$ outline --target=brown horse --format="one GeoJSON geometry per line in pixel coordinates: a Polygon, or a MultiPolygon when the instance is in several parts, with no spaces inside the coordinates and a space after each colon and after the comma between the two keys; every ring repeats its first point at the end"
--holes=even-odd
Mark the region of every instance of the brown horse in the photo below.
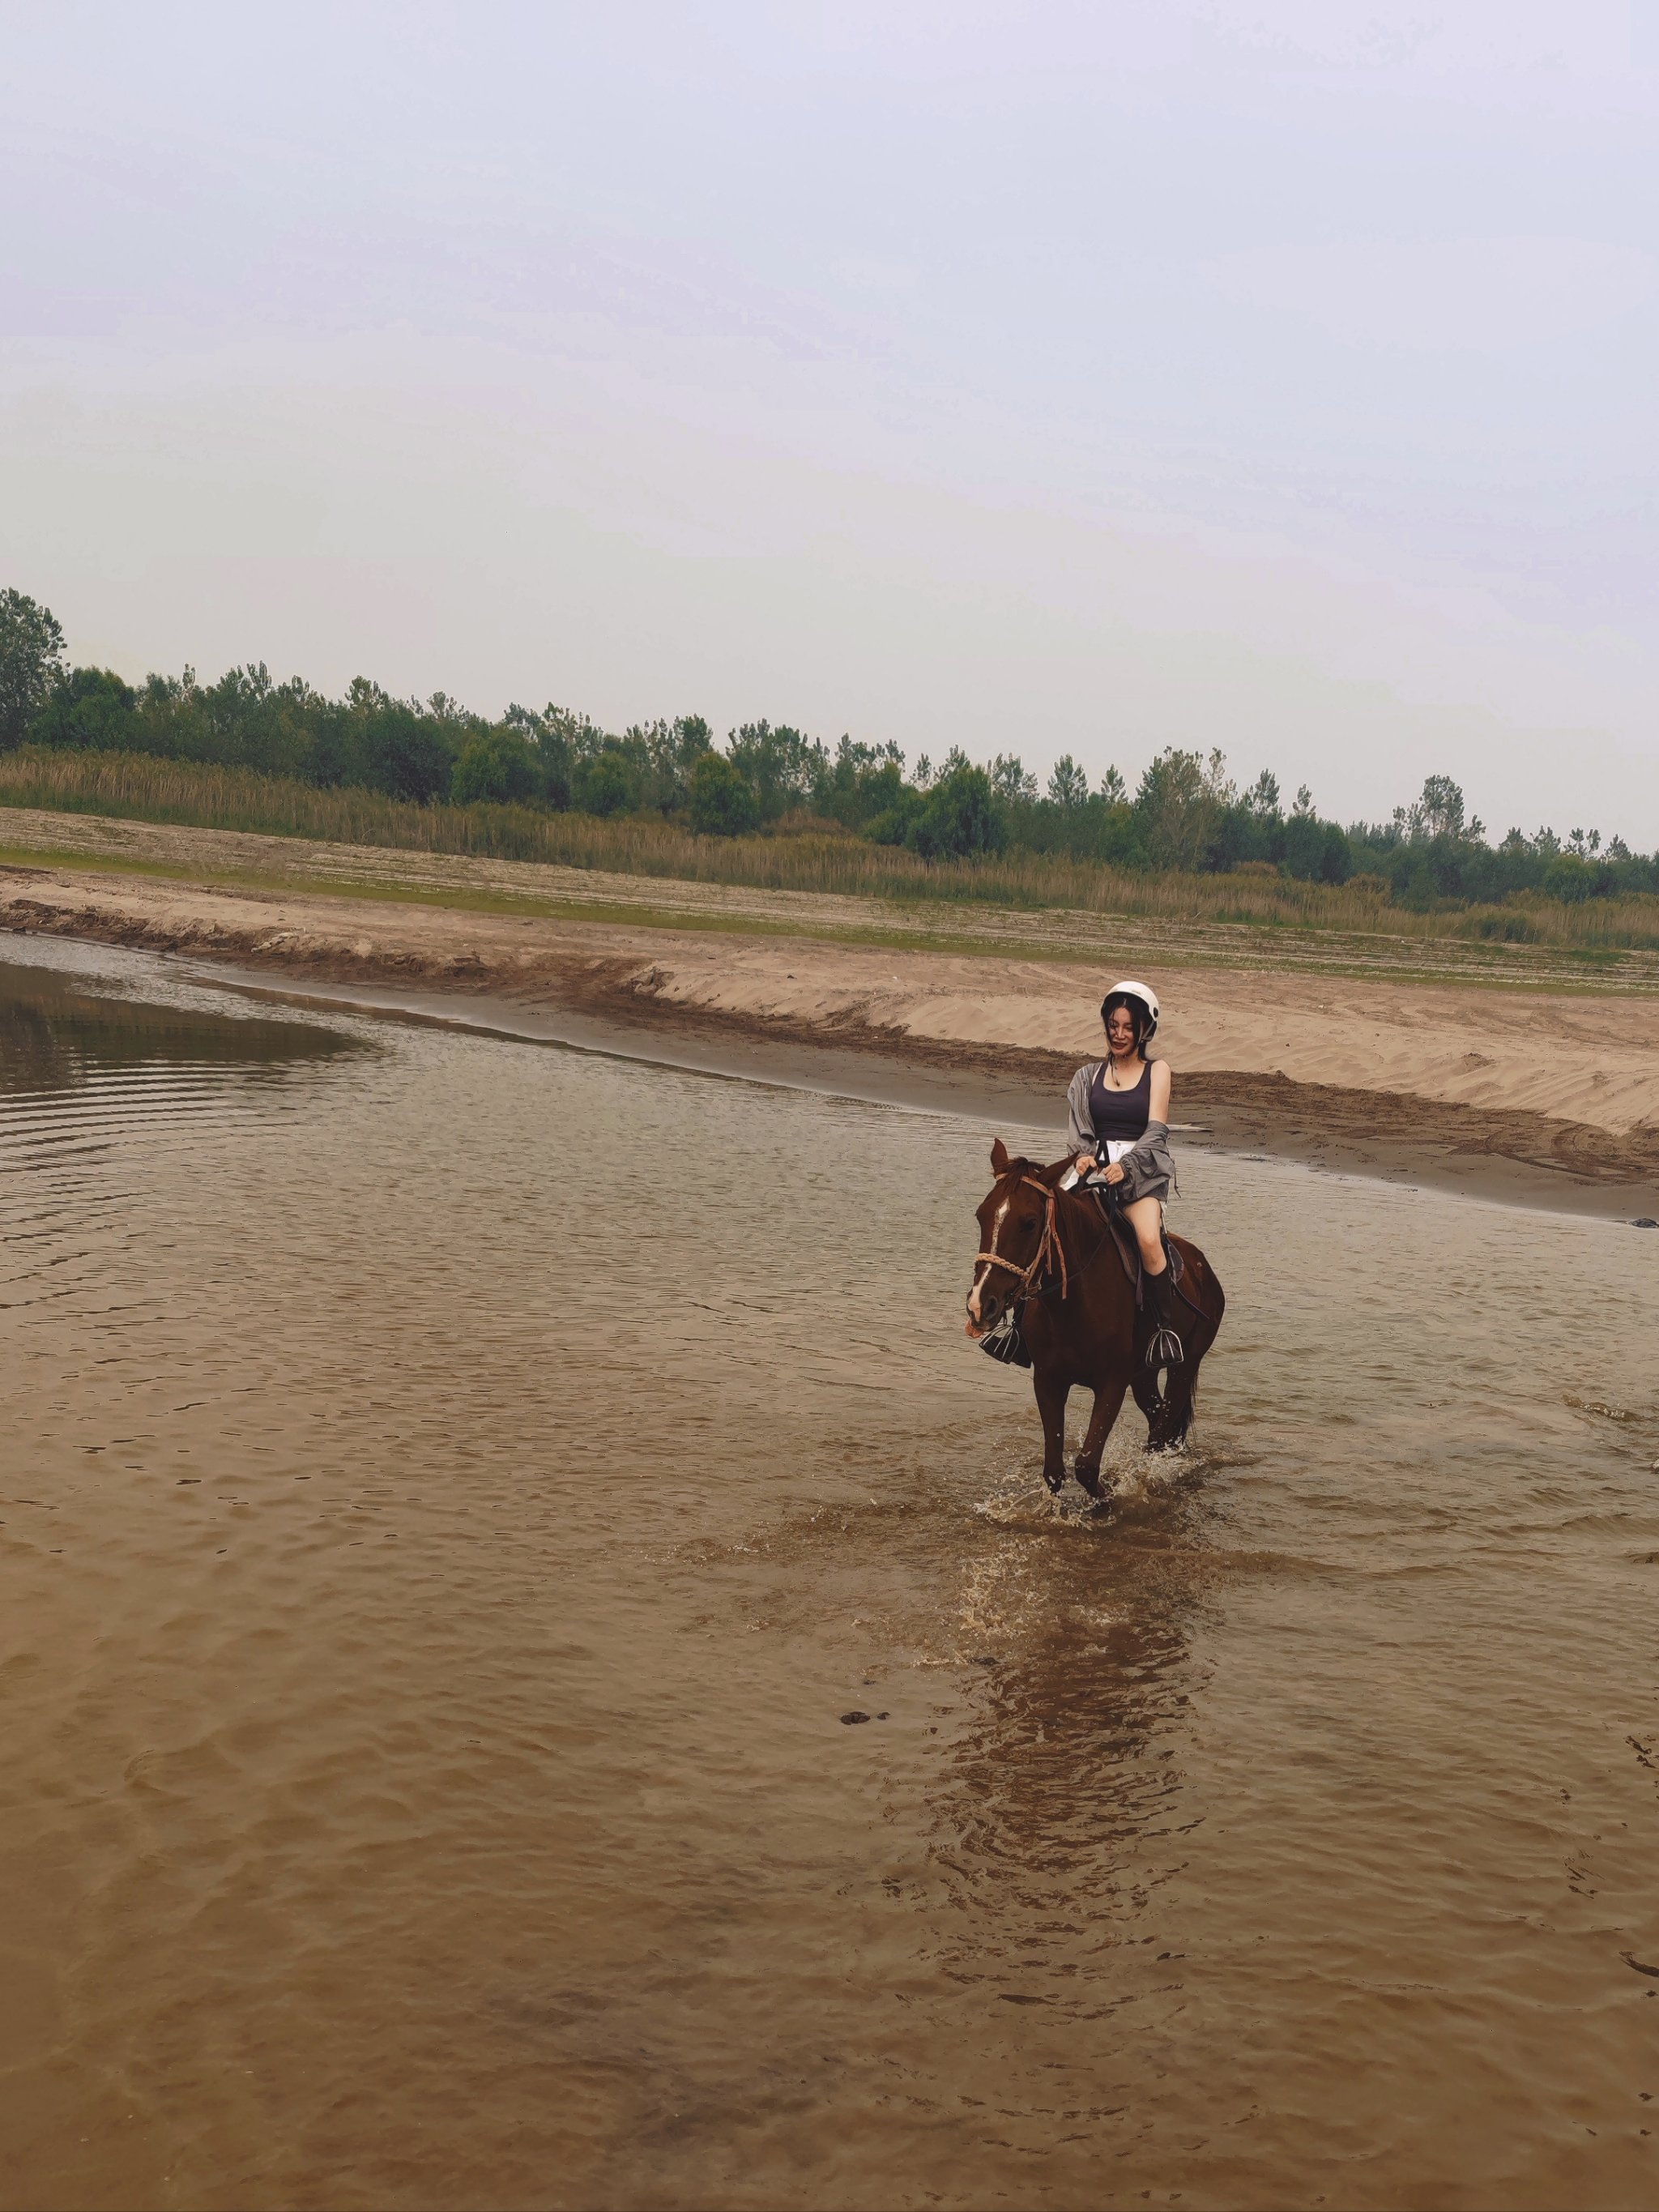
{"type": "Polygon", "coordinates": [[[1146,1357],[1158,1325],[1149,1299],[1139,1303],[1097,1200],[1090,1193],[1059,1189],[1071,1160],[1044,1167],[1010,1155],[999,1138],[990,1153],[996,1183],[979,1209],[979,1256],[968,1301],[969,1336],[981,1337],[1014,1306],[1030,1359],[1036,1402],[1044,1432],[1044,1481],[1057,1494],[1065,1480],[1064,1428],[1067,1397],[1074,1385],[1093,1389],[1093,1414],[1073,1471],[1085,1492],[1099,1499],[1101,1456],[1127,1389],[1149,1422],[1148,1450],[1162,1450],[1182,1442],[1191,1425],[1199,1366],[1218,1332],[1226,1302],[1220,1285],[1199,1248],[1179,1237],[1168,1239],[1184,1262],[1179,1285],[1183,1359],[1167,1367],[1164,1389],[1146,1357]]]}

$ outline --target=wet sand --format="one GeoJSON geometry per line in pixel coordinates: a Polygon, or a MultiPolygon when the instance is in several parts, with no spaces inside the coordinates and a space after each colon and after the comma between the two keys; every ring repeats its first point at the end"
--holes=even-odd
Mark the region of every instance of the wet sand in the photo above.
{"type": "MultiPolygon", "coordinates": [[[[1573,990],[1534,963],[1524,988],[1484,954],[1464,981],[1407,972],[1424,947],[1394,946],[1396,970],[1352,975],[1301,945],[1275,969],[1257,932],[1229,966],[1224,937],[1091,916],[1087,958],[1031,957],[1017,916],[969,917],[983,928],[1014,930],[1006,951],[907,944],[878,902],[611,878],[605,902],[555,913],[536,908],[578,871],[369,854],[370,881],[324,890],[111,873],[91,854],[0,870],[0,928],[166,951],[234,970],[477,1026],[580,1042],[581,1024],[614,1049],[672,1064],[722,1066],[803,1087],[945,1105],[970,1098],[1047,1125],[1073,1068],[1097,1049],[1098,990],[1125,968],[1153,979],[1169,1009],[1161,1041],[1179,1073],[1175,1111],[1191,1140],[1440,1188],[1626,1218],[1659,1213],[1659,996],[1634,987],[1573,990]],[[441,902],[471,896],[496,911],[441,902]]],[[[273,863],[269,848],[295,842],[105,824],[133,833],[143,866],[273,863]]],[[[307,864],[349,862],[303,848],[307,864]]]]}

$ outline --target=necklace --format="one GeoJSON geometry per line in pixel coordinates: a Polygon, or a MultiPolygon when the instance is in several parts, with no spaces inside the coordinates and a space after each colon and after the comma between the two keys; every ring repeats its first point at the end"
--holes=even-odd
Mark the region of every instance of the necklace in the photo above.
{"type": "Polygon", "coordinates": [[[1107,1060],[1107,1078],[1109,1087],[1117,1088],[1126,1087],[1118,1080],[1115,1056],[1109,1050],[1107,1060]]]}

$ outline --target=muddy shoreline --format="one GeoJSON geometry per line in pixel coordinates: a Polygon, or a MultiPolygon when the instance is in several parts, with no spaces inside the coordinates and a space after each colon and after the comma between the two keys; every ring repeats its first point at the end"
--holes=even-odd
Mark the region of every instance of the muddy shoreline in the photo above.
{"type": "MultiPolygon", "coordinates": [[[[1055,1157],[1063,1145],[1065,1090],[1077,1062],[1060,1054],[908,1040],[897,1050],[890,1036],[848,1026],[830,1033],[775,1020],[656,1005],[574,974],[564,1005],[532,1007],[488,994],[404,989],[347,980],[286,986],[256,970],[228,967],[202,970],[202,978],[286,1005],[328,1006],[543,1042],[729,1078],[913,1109],[976,1116],[993,1132],[1012,1126],[1045,1133],[1055,1157]]],[[[1618,1220],[1659,1210],[1659,1146],[1625,1145],[1591,1127],[1522,1112],[1504,1115],[1394,1094],[1354,1091],[1239,1072],[1181,1076],[1176,1103],[1178,1145],[1286,1159],[1325,1170],[1539,1209],[1618,1220]]]]}
{"type": "MultiPolygon", "coordinates": [[[[132,883],[80,869],[0,868],[0,929],[146,949],[186,960],[205,978],[262,994],[489,1030],[727,1076],[1034,1127],[1060,1132],[1065,1084],[1091,1042],[1073,1010],[1057,1030],[1054,994],[1086,981],[1051,971],[1032,981],[1011,963],[919,953],[857,953],[804,938],[710,945],[660,929],[165,882],[132,883]],[[877,1001],[871,977],[887,972],[924,1012],[907,1018],[877,1001]],[[1033,1006],[1055,1045],[970,1033],[975,1027],[1030,1027],[1033,1006]]],[[[1327,1170],[1551,1210],[1626,1219],[1659,1213],[1659,1125],[1647,1116],[1626,1127],[1401,1089],[1305,1079],[1278,1067],[1200,1066],[1171,1024],[1180,1142],[1299,1161],[1327,1170]]],[[[1319,1007],[1335,1042],[1326,1056],[1345,1069],[1356,1057],[1348,1032],[1391,1016],[1374,1011],[1381,984],[1360,1009],[1319,1007]]],[[[1289,1005],[1329,988],[1294,978],[1250,978],[1249,989],[1289,1005]]],[[[1650,1085],[1651,1049],[1641,1035],[1617,1081],[1650,1085]]],[[[1607,1021],[1606,1006],[1583,1001],[1586,1035],[1607,1021]]],[[[1194,995],[1200,979],[1174,976],[1170,999],[1194,995]]],[[[1491,1055],[1470,1052],[1467,1059],[1490,1070],[1491,1055]]]]}

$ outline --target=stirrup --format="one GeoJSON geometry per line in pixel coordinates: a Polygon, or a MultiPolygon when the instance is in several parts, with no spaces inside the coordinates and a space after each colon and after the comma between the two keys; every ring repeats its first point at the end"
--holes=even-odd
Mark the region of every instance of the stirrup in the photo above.
{"type": "Polygon", "coordinates": [[[1030,1358],[1019,1327],[1017,1310],[1011,1307],[977,1341],[981,1350],[1002,1364],[1029,1365],[1030,1358]]]}
{"type": "Polygon", "coordinates": [[[1146,1357],[1146,1364],[1155,1370],[1159,1368],[1184,1364],[1184,1351],[1180,1335],[1172,1328],[1161,1324],[1155,1331],[1149,1343],[1146,1357]]]}

